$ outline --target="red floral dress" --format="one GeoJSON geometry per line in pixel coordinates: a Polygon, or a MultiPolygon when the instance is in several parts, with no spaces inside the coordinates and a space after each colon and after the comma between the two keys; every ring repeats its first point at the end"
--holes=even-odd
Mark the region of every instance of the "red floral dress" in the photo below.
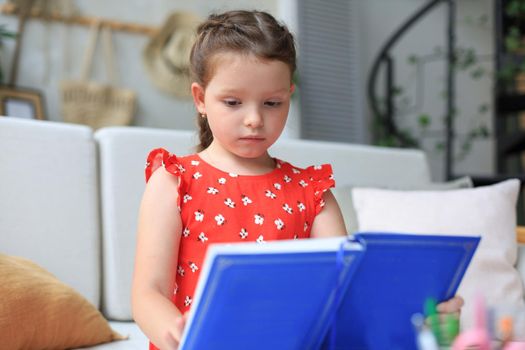
{"type": "MultiPolygon", "coordinates": [[[[178,262],[175,288],[173,294],[173,301],[181,313],[188,311],[192,303],[194,292],[207,248],[210,244],[218,242],[231,242],[254,241],[260,243],[275,240],[309,238],[312,222],[324,205],[322,194],[334,185],[332,169],[328,164],[301,169],[276,158],[276,168],[267,174],[250,176],[224,172],[207,163],[196,154],[182,157],[178,157],[163,149],[154,149],[148,156],[145,173],[147,181],[155,170],[162,166],[179,179],[178,205],[183,225],[178,256],[178,262]]],[[[151,343],[149,349],[157,349],[151,343]]]]}

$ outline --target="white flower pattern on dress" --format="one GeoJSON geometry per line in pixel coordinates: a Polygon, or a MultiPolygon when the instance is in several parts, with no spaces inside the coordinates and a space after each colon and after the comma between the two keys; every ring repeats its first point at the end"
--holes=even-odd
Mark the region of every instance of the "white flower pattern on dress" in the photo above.
{"type": "Polygon", "coordinates": [[[293,214],[293,210],[292,207],[290,207],[286,202],[282,207],[284,211],[288,213],[289,214],[293,214]]]}
{"type": "Polygon", "coordinates": [[[267,242],[264,241],[264,237],[261,233],[257,239],[256,242],[260,244],[265,243],[267,242]]]}
{"type": "Polygon", "coordinates": [[[198,240],[202,242],[202,243],[206,243],[204,242],[208,241],[208,237],[206,236],[204,232],[201,232],[198,237],[198,240]]]}
{"type": "Polygon", "coordinates": [[[282,230],[284,227],[285,226],[283,221],[279,218],[274,221],[274,222],[278,230],[282,230]]]}
{"type": "Polygon", "coordinates": [[[190,235],[190,231],[188,227],[185,227],[183,230],[183,237],[188,237],[190,235]]]}
{"type": "Polygon", "coordinates": [[[187,203],[188,201],[192,200],[192,198],[189,194],[185,194],[183,198],[183,203],[187,203]]]}
{"type": "Polygon", "coordinates": [[[242,228],[239,234],[242,240],[243,238],[243,240],[246,239],[248,236],[248,231],[244,228],[242,228]]]}
{"type": "Polygon", "coordinates": [[[190,270],[191,268],[192,273],[194,273],[199,269],[197,265],[193,262],[190,261],[189,264],[190,270]]]}
{"type": "Polygon", "coordinates": [[[271,199],[276,199],[277,195],[269,190],[266,190],[265,193],[266,197],[270,198],[271,199]]]}
{"type": "Polygon", "coordinates": [[[193,174],[193,178],[196,179],[198,179],[202,177],[203,175],[199,172],[197,172],[193,174]]]}
{"type": "Polygon", "coordinates": [[[247,205],[252,203],[252,201],[248,196],[244,195],[242,195],[241,198],[242,201],[244,206],[248,206],[247,205]]]}
{"type": "Polygon", "coordinates": [[[261,214],[255,214],[254,216],[254,220],[255,224],[259,225],[263,225],[264,221],[264,216],[261,214]]]}
{"type": "Polygon", "coordinates": [[[217,180],[219,184],[223,185],[226,184],[226,179],[222,177],[217,180]]]}
{"type": "Polygon", "coordinates": [[[189,307],[190,306],[192,302],[192,298],[188,296],[186,296],[184,303],[186,307],[189,307]]]}
{"type": "Polygon", "coordinates": [[[213,187],[208,187],[207,192],[207,193],[215,195],[219,193],[219,190],[213,187]]]}
{"type": "Polygon", "coordinates": [[[230,198],[226,198],[224,202],[225,205],[230,208],[235,208],[235,202],[230,198]]]}
{"type": "Polygon", "coordinates": [[[201,222],[202,222],[204,218],[204,214],[201,210],[197,210],[194,214],[195,216],[195,220],[201,222]]]}
{"type": "Polygon", "coordinates": [[[220,226],[224,224],[225,222],[225,217],[221,214],[219,214],[215,216],[215,220],[217,224],[218,225],[220,226]]]}

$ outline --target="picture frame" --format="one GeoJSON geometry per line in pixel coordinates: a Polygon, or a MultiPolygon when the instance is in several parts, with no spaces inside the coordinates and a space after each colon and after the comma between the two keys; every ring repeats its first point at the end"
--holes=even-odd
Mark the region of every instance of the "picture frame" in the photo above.
{"type": "Polygon", "coordinates": [[[8,86],[2,85],[4,86],[0,86],[0,116],[13,117],[26,119],[45,120],[46,118],[43,98],[41,92],[35,89],[24,88],[8,86]]]}

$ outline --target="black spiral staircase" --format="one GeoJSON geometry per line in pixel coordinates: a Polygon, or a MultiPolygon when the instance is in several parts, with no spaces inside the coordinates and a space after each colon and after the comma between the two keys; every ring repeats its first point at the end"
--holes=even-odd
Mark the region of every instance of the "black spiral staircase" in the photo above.
{"type": "MultiPolygon", "coordinates": [[[[393,47],[403,38],[405,33],[412,29],[422,18],[439,6],[446,6],[447,12],[445,27],[447,33],[446,38],[446,94],[445,99],[446,107],[444,131],[444,178],[450,179],[460,175],[455,173],[453,168],[454,162],[453,155],[455,136],[453,118],[456,91],[455,78],[455,61],[456,38],[455,34],[456,12],[456,0],[432,0],[427,2],[404,22],[391,36],[382,47],[372,65],[367,84],[367,94],[369,105],[379,128],[375,136],[377,140],[386,137],[395,140],[395,145],[401,147],[418,147],[417,141],[401,131],[396,124],[395,115],[395,92],[396,88],[395,73],[395,60],[392,54],[393,47]],[[384,71],[384,86],[379,87],[380,77],[379,71],[384,71]],[[377,90],[382,90],[383,96],[379,98],[377,90]]],[[[521,93],[507,93],[496,83],[494,91],[494,130],[496,175],[479,176],[472,176],[475,185],[487,185],[511,177],[521,178],[523,184],[525,180],[523,169],[509,168],[508,159],[525,151],[525,131],[509,129],[508,117],[520,112],[525,112],[525,90],[521,93]]],[[[505,51],[504,40],[505,32],[510,24],[506,21],[504,7],[507,0],[494,0],[495,51],[495,71],[497,72],[510,60],[515,60],[519,58],[509,56],[505,51]]],[[[525,33],[525,24],[522,32],[525,33]]]]}
{"type": "Polygon", "coordinates": [[[391,36],[382,47],[372,65],[367,86],[367,92],[369,104],[374,117],[379,125],[379,133],[385,133],[381,135],[375,135],[376,139],[386,136],[395,140],[396,146],[405,147],[417,147],[417,142],[400,131],[396,124],[394,102],[396,84],[395,79],[395,61],[391,51],[404,35],[408,31],[420,20],[433,10],[436,6],[445,4],[448,10],[447,21],[447,78],[447,83],[445,137],[445,176],[448,180],[453,177],[452,160],[453,140],[453,122],[452,114],[454,110],[455,99],[454,62],[455,34],[455,14],[456,8],[454,0],[433,0],[428,2],[407,19],[391,36]],[[379,71],[384,67],[385,72],[384,103],[381,103],[377,93],[377,86],[379,82],[379,71]]]}

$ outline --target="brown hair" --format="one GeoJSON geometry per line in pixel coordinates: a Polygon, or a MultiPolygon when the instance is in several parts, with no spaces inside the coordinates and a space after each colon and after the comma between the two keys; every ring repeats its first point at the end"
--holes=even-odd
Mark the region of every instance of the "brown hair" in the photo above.
{"type": "MultiPolygon", "coordinates": [[[[207,20],[198,27],[197,38],[192,48],[190,56],[190,67],[193,80],[205,88],[213,75],[212,59],[215,54],[226,52],[237,52],[243,54],[252,54],[259,58],[270,60],[278,60],[288,65],[292,76],[296,68],[296,54],[294,38],[285,25],[281,24],[272,16],[266,12],[237,10],[223,13],[210,15],[207,20]]],[[[208,124],[207,119],[199,114],[198,119],[200,145],[196,148],[200,151],[208,147],[213,140],[213,136],[208,124]]]]}

